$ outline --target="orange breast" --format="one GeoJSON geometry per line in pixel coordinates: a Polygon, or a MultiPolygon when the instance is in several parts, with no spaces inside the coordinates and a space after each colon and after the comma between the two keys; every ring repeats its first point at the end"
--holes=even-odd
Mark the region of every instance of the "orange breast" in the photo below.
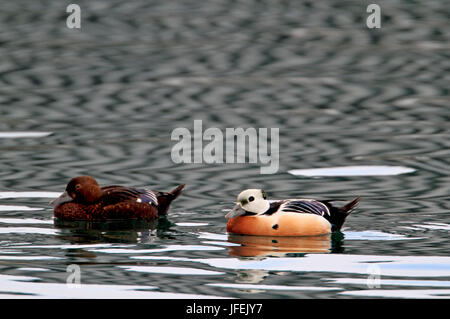
{"type": "Polygon", "coordinates": [[[331,232],[331,225],[326,219],[321,216],[312,214],[292,213],[283,213],[281,214],[274,214],[269,216],[265,215],[259,216],[242,216],[229,219],[227,225],[227,232],[235,234],[271,236],[313,236],[326,234],[331,232]]]}

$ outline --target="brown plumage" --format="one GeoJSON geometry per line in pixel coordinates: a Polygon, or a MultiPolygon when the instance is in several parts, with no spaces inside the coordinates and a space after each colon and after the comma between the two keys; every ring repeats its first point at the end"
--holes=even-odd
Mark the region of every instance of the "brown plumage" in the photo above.
{"type": "Polygon", "coordinates": [[[66,220],[100,220],[123,219],[144,219],[149,220],[154,219],[166,214],[171,203],[175,199],[181,194],[185,184],[181,185],[169,192],[162,192],[139,188],[134,188],[115,185],[100,187],[95,179],[89,176],[81,176],[73,178],[69,182],[63,195],[51,202],[55,205],[54,210],[54,217],[66,220]]]}

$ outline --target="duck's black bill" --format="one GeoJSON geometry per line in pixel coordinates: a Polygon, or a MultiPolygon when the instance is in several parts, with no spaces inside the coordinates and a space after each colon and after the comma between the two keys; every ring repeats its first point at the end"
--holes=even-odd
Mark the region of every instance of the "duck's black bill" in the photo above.
{"type": "Polygon", "coordinates": [[[236,204],[232,210],[225,215],[226,218],[229,219],[236,217],[241,216],[247,213],[246,212],[246,211],[241,208],[240,204],[236,204]]]}
{"type": "Polygon", "coordinates": [[[68,193],[66,192],[64,192],[57,198],[51,201],[50,200],[50,204],[56,206],[62,204],[66,202],[72,201],[72,199],[68,193]]]}

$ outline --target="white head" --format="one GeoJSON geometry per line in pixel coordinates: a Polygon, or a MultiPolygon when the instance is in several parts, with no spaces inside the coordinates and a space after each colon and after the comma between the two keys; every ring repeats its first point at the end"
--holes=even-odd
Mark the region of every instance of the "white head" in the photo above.
{"type": "Polygon", "coordinates": [[[231,218],[243,215],[247,212],[253,213],[258,215],[266,212],[270,208],[270,204],[264,191],[260,189],[248,189],[243,191],[239,194],[237,198],[237,202],[235,206],[225,217],[227,218],[231,218]]]}

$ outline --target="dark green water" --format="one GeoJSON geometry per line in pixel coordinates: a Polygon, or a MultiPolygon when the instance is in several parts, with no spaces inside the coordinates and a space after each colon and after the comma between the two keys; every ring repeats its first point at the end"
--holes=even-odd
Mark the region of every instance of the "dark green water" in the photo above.
{"type": "Polygon", "coordinates": [[[450,143],[450,10],[443,1],[381,1],[382,29],[368,29],[365,24],[367,1],[231,1],[217,0],[205,2],[127,1],[78,1],[82,11],[82,30],[67,29],[65,3],[53,1],[16,1],[0,4],[0,296],[4,298],[155,298],[226,297],[251,298],[334,298],[379,297],[434,298],[450,296],[450,177],[449,173],[450,143]],[[263,188],[272,199],[299,197],[326,198],[363,198],[359,207],[349,218],[341,234],[330,238],[262,238],[227,236],[224,215],[233,205],[238,192],[247,188],[263,188]],[[83,174],[95,176],[101,184],[118,184],[168,190],[182,182],[188,184],[184,193],[172,206],[167,218],[156,223],[56,224],[49,201],[63,191],[69,178],[83,174]],[[171,158],[171,131],[182,126],[192,131],[195,120],[202,120],[203,128],[279,128],[279,170],[276,174],[260,175],[260,164],[175,164],[171,158]],[[304,176],[289,171],[303,169],[361,166],[374,166],[356,177],[354,169],[343,176],[304,176]],[[68,265],[79,265],[81,287],[68,286],[68,265]],[[374,175],[376,166],[383,166],[384,175],[374,175]],[[411,169],[402,173],[392,171],[393,166],[411,169]]]}

